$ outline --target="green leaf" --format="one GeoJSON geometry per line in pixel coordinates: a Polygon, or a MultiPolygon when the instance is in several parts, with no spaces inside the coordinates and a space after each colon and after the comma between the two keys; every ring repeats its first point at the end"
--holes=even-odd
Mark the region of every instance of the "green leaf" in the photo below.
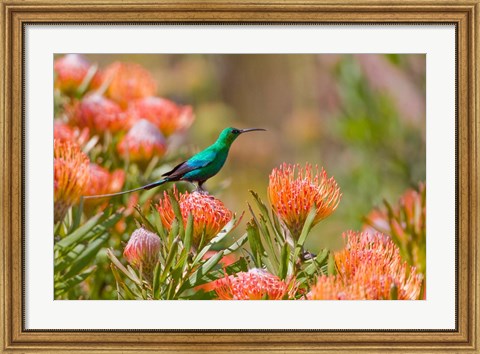
{"type": "Polygon", "coordinates": [[[263,235],[268,247],[263,248],[267,256],[263,258],[263,261],[267,267],[269,271],[273,274],[278,274],[278,267],[279,261],[274,249],[270,234],[267,228],[264,228],[265,224],[258,221],[258,220],[250,205],[247,202],[247,204],[252,215],[254,221],[258,229],[263,235]]]}
{"type": "Polygon", "coordinates": [[[161,265],[158,261],[154,270],[154,275],[152,287],[153,293],[153,298],[156,299],[159,297],[160,291],[160,283],[161,265]]]}
{"type": "Polygon", "coordinates": [[[326,267],[328,264],[329,249],[323,249],[322,252],[313,259],[309,260],[305,262],[306,266],[303,271],[310,277],[318,275],[323,273],[322,269],[326,267]]]}
{"type": "Polygon", "coordinates": [[[230,245],[229,247],[224,250],[224,255],[228,255],[235,252],[245,244],[247,240],[247,234],[242,235],[237,241],[230,245]]]}
{"type": "Polygon", "coordinates": [[[334,275],[337,273],[335,259],[332,253],[329,254],[328,263],[328,275],[334,275]]]}
{"type": "Polygon", "coordinates": [[[186,296],[182,296],[182,299],[191,300],[214,300],[218,297],[217,296],[215,292],[216,291],[212,291],[206,292],[202,290],[198,290],[200,291],[195,291],[190,295],[186,296]]]}
{"type": "Polygon", "coordinates": [[[80,224],[83,211],[84,199],[85,198],[81,197],[80,200],[78,207],[75,208],[75,211],[73,217],[72,230],[74,230],[78,228],[80,224]]]}
{"type": "Polygon", "coordinates": [[[182,286],[178,292],[180,294],[187,289],[192,288],[200,284],[203,277],[219,263],[223,256],[223,251],[219,251],[219,252],[210,258],[196,270],[182,286]]]}
{"type": "Polygon", "coordinates": [[[54,250],[58,252],[59,256],[66,253],[71,251],[78,243],[83,242],[90,242],[101,235],[115,225],[121,217],[123,213],[115,213],[109,216],[106,220],[102,220],[103,216],[107,215],[106,211],[105,213],[101,213],[91,219],[84,225],[60,241],[54,246],[54,250]],[[89,225],[86,227],[84,226],[89,225]]]}
{"type": "Polygon", "coordinates": [[[267,207],[263,202],[257,193],[251,190],[250,191],[250,192],[254,198],[255,201],[260,210],[261,215],[265,218],[263,219],[269,222],[268,223],[270,227],[274,233],[277,240],[280,244],[283,244],[283,236],[281,232],[275,227],[274,223],[270,217],[270,214],[267,207]]]}
{"type": "Polygon", "coordinates": [[[299,256],[307,237],[311,230],[312,229],[314,220],[316,215],[316,210],[315,204],[311,209],[308,215],[299,238],[296,244],[295,248],[293,262],[294,260],[295,263],[299,256]]]}
{"type": "Polygon", "coordinates": [[[132,299],[132,300],[137,298],[139,296],[133,293],[121,278],[117,270],[116,266],[112,263],[110,266],[111,269],[117,284],[117,290],[119,297],[121,297],[126,300],[132,299]],[[119,286],[120,287],[124,290],[125,294],[123,296],[120,292],[119,286]]]}
{"type": "Polygon", "coordinates": [[[159,282],[162,283],[164,282],[168,275],[178,250],[179,240],[177,237],[174,241],[166,260],[162,274],[161,274],[159,282]]]}
{"type": "Polygon", "coordinates": [[[190,251],[192,243],[193,235],[193,225],[194,227],[193,221],[193,217],[192,213],[189,213],[186,226],[183,240],[184,244],[184,248],[187,252],[188,253],[190,251]]]}
{"type": "Polygon", "coordinates": [[[200,280],[197,284],[197,286],[217,280],[221,278],[225,277],[224,269],[227,275],[235,274],[241,272],[248,272],[248,264],[246,260],[242,257],[237,261],[228,266],[227,266],[223,269],[213,269],[200,280]]]}
{"type": "Polygon", "coordinates": [[[160,214],[154,206],[152,204],[151,209],[151,213],[153,216],[156,232],[160,237],[164,243],[167,243],[167,237],[165,228],[163,226],[161,219],[160,214]]]}
{"type": "Polygon", "coordinates": [[[96,226],[98,222],[104,215],[103,213],[99,213],[90,219],[83,225],[79,228],[55,244],[54,249],[59,250],[67,248],[74,244],[80,242],[90,230],[96,226]]]}
{"type": "Polygon", "coordinates": [[[88,245],[76,259],[63,277],[67,278],[75,275],[88,265],[91,260],[96,257],[98,252],[105,242],[106,243],[110,236],[109,233],[105,233],[95,240],[88,245]]]}
{"type": "Polygon", "coordinates": [[[262,256],[264,252],[261,242],[259,234],[258,229],[255,224],[247,223],[247,234],[248,240],[252,253],[254,263],[257,268],[262,268],[262,256]]]}
{"type": "Polygon", "coordinates": [[[63,256],[57,256],[56,254],[55,261],[55,272],[57,273],[62,271],[69,267],[82,252],[86,247],[86,245],[82,244],[77,244],[74,249],[65,255],[63,256]]]}
{"type": "Polygon", "coordinates": [[[83,281],[95,271],[96,267],[94,266],[84,272],[69,278],[62,282],[56,283],[55,284],[55,297],[57,297],[61,295],[66,292],[67,292],[75,286],[83,281]]]}
{"type": "Polygon", "coordinates": [[[282,248],[281,253],[280,262],[279,273],[278,275],[283,281],[286,277],[288,272],[289,260],[289,256],[290,254],[288,244],[285,242],[282,248]]]}
{"type": "Polygon", "coordinates": [[[172,245],[175,238],[175,237],[179,235],[179,223],[175,218],[172,223],[170,231],[168,235],[169,247],[172,245]]]}
{"type": "Polygon", "coordinates": [[[168,197],[169,199],[176,218],[177,219],[179,224],[179,228],[183,231],[184,227],[183,218],[181,211],[180,206],[177,200],[170,190],[168,193],[168,197]]]}
{"type": "Polygon", "coordinates": [[[148,219],[143,213],[139,205],[137,205],[134,207],[141,219],[143,226],[147,229],[152,232],[155,232],[156,229],[148,219]]]}
{"type": "MultiPolygon", "coordinates": [[[[226,226],[227,231],[220,233],[211,240],[208,244],[201,248],[193,260],[192,267],[194,267],[213,246],[217,243],[219,243],[224,240],[227,235],[238,226],[238,224],[244,215],[243,212],[239,219],[233,221],[226,226]],[[231,226],[228,225],[231,224],[231,226]]],[[[234,252],[239,248],[247,241],[245,233],[244,235],[231,245],[223,251],[225,256],[234,252]]]]}
{"type": "Polygon", "coordinates": [[[108,257],[117,268],[129,278],[138,285],[141,285],[141,283],[137,277],[132,276],[130,272],[126,269],[113,253],[113,250],[109,249],[107,249],[107,255],[108,257]]]}

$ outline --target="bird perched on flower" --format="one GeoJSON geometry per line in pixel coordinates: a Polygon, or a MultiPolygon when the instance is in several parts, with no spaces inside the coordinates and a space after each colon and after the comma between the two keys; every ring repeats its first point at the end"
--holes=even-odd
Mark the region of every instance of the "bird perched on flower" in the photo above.
{"type": "Polygon", "coordinates": [[[225,163],[228,156],[229,150],[233,142],[243,133],[254,131],[265,131],[265,129],[258,128],[240,129],[230,127],[224,129],[220,134],[216,142],[204,150],[196,154],[189,159],[177,165],[170,171],[164,174],[162,179],[144,186],[123,192],[85,197],[85,198],[104,197],[109,197],[141,190],[148,190],[161,185],[167,182],[181,181],[198,182],[198,191],[205,192],[202,186],[208,179],[216,175],[221,169],[225,163]]]}

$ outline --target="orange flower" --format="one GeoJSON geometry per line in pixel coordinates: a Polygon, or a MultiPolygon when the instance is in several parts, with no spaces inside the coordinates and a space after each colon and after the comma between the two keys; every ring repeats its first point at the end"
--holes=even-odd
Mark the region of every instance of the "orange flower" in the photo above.
{"type": "Polygon", "coordinates": [[[285,163],[278,168],[274,168],[269,178],[268,194],[271,205],[276,213],[289,229],[294,239],[298,239],[308,215],[313,206],[317,207],[316,215],[313,224],[316,224],[334,212],[338,205],[341,197],[340,190],[334,178],[328,177],[324,169],[320,173],[317,166],[315,166],[316,171],[315,175],[310,164],[306,164],[304,171],[299,165],[291,165],[285,163]],[[297,176],[295,178],[295,169],[298,168],[297,176]]]}
{"type": "Polygon", "coordinates": [[[84,127],[81,131],[78,127],[73,127],[62,121],[58,119],[54,121],[54,139],[61,140],[67,140],[72,142],[76,142],[80,146],[84,145],[89,139],[89,129],[84,127]]]}
{"type": "MultiPolygon", "coordinates": [[[[67,94],[74,94],[82,84],[90,69],[91,69],[91,64],[82,55],[76,54],[68,54],[54,61],[55,81],[55,88],[56,88],[67,94]]],[[[97,72],[90,83],[90,87],[97,87],[99,83],[99,75],[97,72]]]]}
{"type": "Polygon", "coordinates": [[[106,95],[115,101],[119,103],[122,108],[126,108],[129,101],[145,97],[154,95],[157,89],[156,83],[150,73],[139,64],[115,62],[105,69],[104,77],[109,83],[106,95]]]}
{"type": "Polygon", "coordinates": [[[127,124],[126,119],[126,115],[122,112],[120,107],[114,102],[98,94],[92,94],[85,97],[75,106],[72,119],[72,123],[75,124],[81,128],[88,127],[93,133],[103,133],[105,131],[116,132],[126,128],[127,124]]]}
{"type": "Polygon", "coordinates": [[[220,300],[279,300],[292,298],[295,292],[295,288],[292,281],[288,282],[283,281],[278,277],[271,274],[261,269],[252,269],[247,272],[242,272],[217,280],[217,285],[215,291],[220,300]]]}
{"type": "MultiPolygon", "coordinates": [[[[202,238],[202,234],[204,234],[204,245],[218,234],[233,217],[232,212],[219,200],[212,196],[197,192],[190,193],[186,192],[179,196],[175,188],[174,195],[179,204],[185,227],[187,222],[189,213],[193,215],[193,246],[197,248],[202,238]]],[[[163,224],[167,229],[171,228],[175,215],[167,193],[165,191],[164,198],[160,200],[157,209],[160,215],[163,224]]]]}
{"type": "Polygon", "coordinates": [[[334,254],[337,271],[337,276],[321,276],[315,285],[307,296],[308,299],[339,299],[362,300],[384,300],[388,299],[411,300],[418,299],[422,285],[422,275],[418,273],[414,267],[408,266],[406,262],[402,260],[398,248],[387,235],[378,234],[373,236],[365,233],[348,232],[343,236],[349,238],[344,249],[334,254]]]}
{"type": "Polygon", "coordinates": [[[161,245],[159,236],[143,228],[139,228],[133,232],[124,250],[124,256],[131,266],[141,271],[144,276],[149,280],[159,258],[159,254],[161,245]]]}
{"type": "MultiPolygon", "coordinates": [[[[125,181],[125,171],[118,169],[111,173],[106,169],[94,163],[90,163],[89,167],[90,181],[87,187],[84,195],[87,196],[115,193],[121,191],[125,181]]],[[[99,199],[85,199],[84,203],[86,207],[93,207],[106,202],[104,198],[99,199]]]]}
{"type": "Polygon", "coordinates": [[[79,146],[70,141],[54,140],[54,221],[59,222],[63,219],[68,209],[74,204],[78,202],[86,189],[89,182],[89,159],[81,150],[79,146]]]}
{"type": "Polygon", "coordinates": [[[166,145],[164,137],[155,125],[144,119],[137,122],[128,132],[124,138],[120,142],[117,147],[118,152],[123,156],[128,158],[133,161],[149,161],[155,156],[163,156],[166,150],[166,145]]]}
{"type": "Polygon", "coordinates": [[[129,106],[129,114],[137,119],[143,118],[148,120],[158,127],[163,134],[167,137],[174,133],[183,131],[190,127],[195,118],[191,106],[180,106],[169,100],[163,98],[150,96],[132,102],[129,106]]]}
{"type": "Polygon", "coordinates": [[[403,258],[407,260],[410,265],[417,267],[418,271],[425,274],[426,268],[426,252],[425,248],[426,242],[426,187],[424,183],[420,183],[417,190],[410,189],[406,191],[400,199],[397,205],[391,206],[386,203],[387,208],[375,209],[369,213],[365,220],[364,232],[374,234],[380,232],[389,235],[398,247],[403,258]]]}

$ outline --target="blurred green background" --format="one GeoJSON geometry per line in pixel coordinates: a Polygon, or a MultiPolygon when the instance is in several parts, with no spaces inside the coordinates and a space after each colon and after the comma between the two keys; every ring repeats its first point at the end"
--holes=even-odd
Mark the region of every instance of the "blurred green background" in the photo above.
{"type": "MultiPolygon", "coordinates": [[[[88,59],[102,68],[115,61],[137,62],[147,68],[158,82],[158,95],[182,104],[192,105],[196,116],[195,123],[185,135],[173,137],[172,148],[188,145],[191,154],[212,144],[222,129],[228,126],[241,128],[256,127],[267,128],[268,132],[251,133],[240,137],[232,147],[228,161],[220,173],[206,183],[206,187],[238,214],[247,209],[246,201],[252,201],[248,190],[253,189],[265,200],[269,173],[282,163],[317,164],[325,168],[329,176],[335,176],[343,195],[338,211],[315,227],[307,242],[307,248],[314,252],[323,247],[337,249],[342,246],[342,232],[351,229],[361,229],[363,216],[385,199],[395,203],[405,189],[425,180],[426,166],[425,135],[425,81],[426,55],[324,55],[304,54],[244,55],[87,55],[88,59]]],[[[241,225],[236,232],[241,234],[245,228],[241,225]]]]}

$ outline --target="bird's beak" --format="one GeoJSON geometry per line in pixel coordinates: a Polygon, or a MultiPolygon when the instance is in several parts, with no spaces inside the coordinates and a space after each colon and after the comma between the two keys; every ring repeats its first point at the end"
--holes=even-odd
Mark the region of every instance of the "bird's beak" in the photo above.
{"type": "Polygon", "coordinates": [[[240,130],[240,133],[244,133],[254,131],[266,131],[266,129],[260,128],[247,128],[249,129],[244,129],[240,130]]]}

